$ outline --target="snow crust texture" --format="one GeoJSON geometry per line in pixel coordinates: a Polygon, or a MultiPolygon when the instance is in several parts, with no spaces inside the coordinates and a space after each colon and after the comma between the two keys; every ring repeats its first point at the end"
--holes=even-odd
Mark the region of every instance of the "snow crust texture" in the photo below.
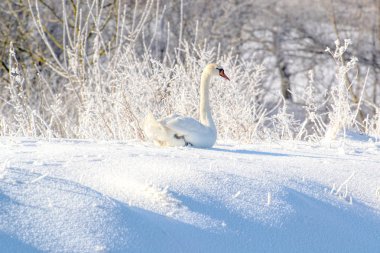
{"type": "Polygon", "coordinates": [[[0,252],[192,252],[380,252],[380,144],[374,140],[353,138],[324,145],[309,144],[302,142],[263,143],[250,145],[234,145],[220,144],[211,149],[177,148],[158,148],[136,142],[112,142],[69,140],[44,140],[6,137],[0,139],[0,252]]]}

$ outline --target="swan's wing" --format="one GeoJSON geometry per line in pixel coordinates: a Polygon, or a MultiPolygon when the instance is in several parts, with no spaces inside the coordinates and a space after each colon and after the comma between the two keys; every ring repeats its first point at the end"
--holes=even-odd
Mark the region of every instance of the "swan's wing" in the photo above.
{"type": "Polygon", "coordinates": [[[163,120],[163,124],[177,133],[184,136],[198,134],[196,135],[203,134],[207,134],[209,130],[208,128],[193,118],[180,116],[178,115],[173,115],[163,120]]]}
{"type": "Polygon", "coordinates": [[[171,115],[166,117],[158,121],[162,124],[165,125],[169,124],[167,123],[177,119],[178,118],[185,118],[182,116],[177,114],[173,114],[171,115]]]}

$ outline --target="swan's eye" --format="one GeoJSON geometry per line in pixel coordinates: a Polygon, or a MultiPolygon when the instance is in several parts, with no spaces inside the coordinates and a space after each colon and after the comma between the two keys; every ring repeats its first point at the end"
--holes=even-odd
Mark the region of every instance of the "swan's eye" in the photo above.
{"type": "Polygon", "coordinates": [[[216,68],[219,72],[219,73],[224,70],[221,68],[216,68]]]}

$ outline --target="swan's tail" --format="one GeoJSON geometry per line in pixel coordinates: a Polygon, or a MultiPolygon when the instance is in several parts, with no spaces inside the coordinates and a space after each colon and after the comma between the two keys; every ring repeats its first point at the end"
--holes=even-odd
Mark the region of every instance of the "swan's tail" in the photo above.
{"type": "Polygon", "coordinates": [[[156,142],[154,143],[159,144],[161,143],[156,143],[166,139],[167,137],[167,132],[164,126],[156,120],[151,112],[149,112],[145,118],[143,124],[143,129],[146,137],[150,140],[156,142]]]}

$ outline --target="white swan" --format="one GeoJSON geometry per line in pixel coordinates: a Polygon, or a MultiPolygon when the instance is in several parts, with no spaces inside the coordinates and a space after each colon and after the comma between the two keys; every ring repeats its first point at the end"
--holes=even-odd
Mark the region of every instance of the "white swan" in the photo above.
{"type": "Polygon", "coordinates": [[[154,117],[152,113],[149,113],[145,118],[143,125],[144,132],[147,138],[152,141],[158,146],[191,146],[203,148],[207,148],[211,147],[215,144],[217,133],[215,125],[211,115],[209,99],[209,83],[212,76],[220,76],[228,80],[229,79],[224,72],[223,68],[215,64],[208,64],[204,69],[201,76],[200,93],[200,116],[199,121],[189,117],[185,117],[175,114],[158,121],[154,117]]]}

